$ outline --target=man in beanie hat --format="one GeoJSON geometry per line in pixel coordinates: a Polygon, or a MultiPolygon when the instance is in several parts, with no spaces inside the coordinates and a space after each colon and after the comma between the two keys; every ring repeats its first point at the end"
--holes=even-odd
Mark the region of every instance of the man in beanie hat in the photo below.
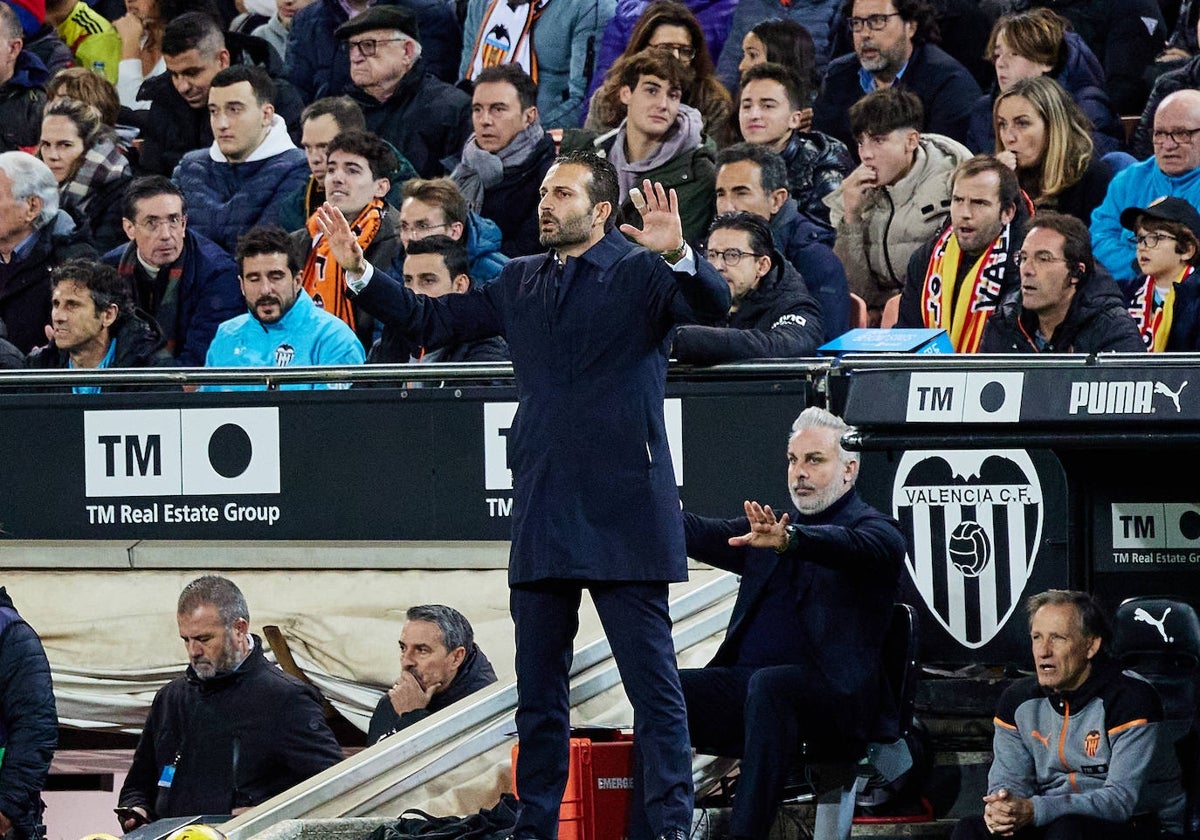
{"type": "Polygon", "coordinates": [[[1120,282],[1128,306],[1149,351],[1195,350],[1200,336],[1200,275],[1195,271],[1200,254],[1200,213],[1186,200],[1174,196],[1154,200],[1146,208],[1128,207],[1119,216],[1122,227],[1134,233],[1133,240],[1136,246],[1137,277],[1120,282]]]}
{"type": "Polygon", "coordinates": [[[416,18],[407,10],[394,6],[373,6],[339,27],[335,35],[347,43],[352,87],[350,94],[362,107],[368,129],[388,141],[409,160],[422,177],[429,178],[447,174],[441,160],[459,154],[471,131],[471,99],[466,94],[426,72],[416,18]]]}

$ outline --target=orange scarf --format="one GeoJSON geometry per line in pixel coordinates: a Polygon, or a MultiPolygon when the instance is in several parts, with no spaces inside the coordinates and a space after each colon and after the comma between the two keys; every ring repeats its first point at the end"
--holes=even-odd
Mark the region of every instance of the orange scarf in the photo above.
{"type": "Polygon", "coordinates": [[[922,317],[926,328],[946,329],[957,353],[973,353],[977,351],[986,320],[994,312],[999,301],[1002,280],[1010,243],[1010,226],[1007,225],[956,287],[961,254],[952,226],[947,227],[934,245],[921,294],[922,317]]]}
{"type": "MultiPolygon", "coordinates": [[[[355,329],[355,319],[352,304],[348,297],[343,270],[331,256],[328,243],[318,231],[315,215],[308,220],[307,229],[313,239],[313,245],[303,270],[303,285],[318,307],[323,308],[347,324],[351,329],[355,329]]],[[[360,213],[350,227],[365,252],[379,231],[386,208],[383,199],[374,199],[360,213]]]]}

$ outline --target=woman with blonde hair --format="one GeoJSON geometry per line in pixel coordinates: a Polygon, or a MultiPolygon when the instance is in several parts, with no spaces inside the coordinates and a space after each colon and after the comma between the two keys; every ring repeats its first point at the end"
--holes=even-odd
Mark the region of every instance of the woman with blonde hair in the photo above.
{"type": "Polygon", "coordinates": [[[1092,211],[1104,198],[1113,173],[1109,164],[1095,156],[1087,117],[1057,82],[1045,75],[1019,80],[997,97],[993,110],[996,156],[1014,170],[1023,189],[1037,209],[1051,209],[1074,216],[1089,225],[1092,211]]]}
{"type": "Polygon", "coordinates": [[[61,206],[78,221],[85,219],[90,230],[89,241],[102,253],[126,242],[121,213],[123,195],[132,177],[128,161],[116,144],[111,127],[105,124],[97,108],[74,99],[60,98],[47,104],[43,116],[39,155],[50,169],[59,185],[61,206]]]}

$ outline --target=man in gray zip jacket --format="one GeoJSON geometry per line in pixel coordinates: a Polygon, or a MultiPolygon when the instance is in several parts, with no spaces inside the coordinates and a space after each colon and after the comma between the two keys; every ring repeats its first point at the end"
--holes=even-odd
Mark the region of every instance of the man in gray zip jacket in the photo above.
{"type": "Polygon", "coordinates": [[[953,840],[996,837],[1108,840],[1182,834],[1184,798],[1172,744],[1159,744],[1163,712],[1154,687],[1103,654],[1102,643],[1109,636],[1106,618],[1088,593],[1064,590],[1050,590],[1031,597],[1027,603],[1035,676],[1017,681],[1002,694],[994,721],[994,761],[990,771],[983,816],[966,818],[956,826],[953,840]]]}

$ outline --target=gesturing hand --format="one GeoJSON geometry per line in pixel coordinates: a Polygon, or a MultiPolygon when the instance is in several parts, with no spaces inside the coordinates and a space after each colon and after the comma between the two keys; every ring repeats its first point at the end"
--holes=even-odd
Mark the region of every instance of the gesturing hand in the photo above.
{"type": "Polygon", "coordinates": [[[661,254],[675,250],[683,243],[682,224],[679,213],[678,200],[675,190],[666,191],[660,182],[652,184],[649,180],[643,180],[640,192],[633,192],[633,202],[641,217],[642,225],[641,230],[629,224],[621,224],[620,231],[647,249],[661,254]]]}
{"type": "Polygon", "coordinates": [[[729,538],[728,543],[734,547],[746,546],[757,548],[774,548],[780,550],[786,547],[789,537],[786,529],[789,522],[789,516],[785,513],[782,517],[777,519],[770,506],[762,506],[757,501],[744,501],[744,507],[751,529],[747,534],[729,538]]]}
{"type": "Polygon", "coordinates": [[[318,227],[327,240],[331,254],[343,270],[348,273],[359,274],[364,270],[365,262],[362,248],[341,211],[326,201],[316,211],[318,227]]]}

